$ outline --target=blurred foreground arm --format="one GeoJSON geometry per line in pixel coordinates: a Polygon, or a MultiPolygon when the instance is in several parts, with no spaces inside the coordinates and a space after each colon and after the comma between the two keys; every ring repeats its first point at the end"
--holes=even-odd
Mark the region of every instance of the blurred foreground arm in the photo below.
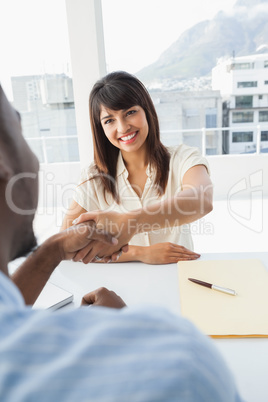
{"type": "Polygon", "coordinates": [[[108,247],[112,245],[114,246],[118,243],[116,239],[106,232],[98,230],[94,222],[87,222],[87,223],[75,226],[53,236],[48,239],[30,255],[11,277],[13,281],[21,291],[26,303],[32,305],[39,295],[50,276],[62,260],[68,260],[73,259],[78,251],[86,247],[91,246],[95,250],[96,254],[103,248],[105,243],[108,247]]]}

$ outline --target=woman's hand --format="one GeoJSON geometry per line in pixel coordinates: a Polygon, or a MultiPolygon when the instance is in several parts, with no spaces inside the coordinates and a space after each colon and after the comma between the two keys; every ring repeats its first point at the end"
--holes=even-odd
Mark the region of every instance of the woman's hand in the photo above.
{"type": "Polygon", "coordinates": [[[176,263],[179,261],[195,260],[199,258],[201,254],[198,254],[182,246],[168,242],[160,243],[145,247],[140,247],[139,254],[139,260],[145,263],[150,264],[165,264],[176,263]]]}
{"type": "Polygon", "coordinates": [[[118,239],[118,244],[114,246],[105,245],[99,243],[99,249],[95,245],[92,248],[92,244],[82,250],[76,254],[74,261],[83,261],[84,263],[95,262],[103,262],[114,261],[119,258],[122,253],[128,251],[128,241],[132,238],[136,231],[135,219],[130,220],[128,215],[110,211],[95,211],[82,214],[73,222],[75,225],[84,222],[92,220],[96,223],[96,228],[102,232],[108,232],[118,239]]]}

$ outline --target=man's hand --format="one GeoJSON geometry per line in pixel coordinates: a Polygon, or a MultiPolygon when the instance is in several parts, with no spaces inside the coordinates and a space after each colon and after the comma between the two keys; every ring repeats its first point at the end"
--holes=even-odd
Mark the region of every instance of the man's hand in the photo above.
{"type": "Polygon", "coordinates": [[[120,247],[116,246],[118,244],[118,240],[115,237],[103,230],[97,229],[96,225],[94,221],[91,221],[76,225],[69,228],[64,231],[59,233],[55,236],[58,246],[60,255],[62,260],[75,259],[77,252],[84,249],[87,253],[92,252],[94,258],[99,252],[102,256],[104,247],[115,247],[118,251],[120,247]]]}
{"type": "MultiPolygon", "coordinates": [[[[128,214],[121,214],[116,212],[106,211],[95,211],[93,212],[88,212],[80,215],[77,219],[75,223],[80,224],[89,220],[93,220],[95,223],[97,228],[106,232],[112,233],[118,240],[118,244],[115,246],[110,246],[109,247],[107,243],[103,249],[98,251],[98,252],[90,246],[85,248],[76,254],[74,261],[82,260],[85,264],[86,263],[93,261],[95,256],[104,257],[103,263],[107,261],[107,256],[111,256],[119,250],[125,252],[129,249],[127,245],[129,241],[133,236],[136,233],[137,229],[135,222],[135,218],[128,216],[128,214]]],[[[113,260],[117,258],[114,256],[113,260]]]]}
{"type": "Polygon", "coordinates": [[[103,287],[100,288],[85,295],[82,300],[81,305],[82,306],[95,305],[108,307],[115,308],[122,308],[126,306],[126,305],[122,299],[114,292],[107,289],[103,287]]]}

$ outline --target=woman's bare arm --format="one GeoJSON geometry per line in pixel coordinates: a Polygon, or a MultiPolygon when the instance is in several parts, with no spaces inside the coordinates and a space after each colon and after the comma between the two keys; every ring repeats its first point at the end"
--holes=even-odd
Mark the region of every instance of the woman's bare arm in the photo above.
{"type": "Polygon", "coordinates": [[[62,231],[72,226],[72,222],[77,218],[83,213],[87,212],[85,209],[80,206],[77,202],[73,200],[65,216],[64,217],[62,225],[60,231],[62,231]]]}

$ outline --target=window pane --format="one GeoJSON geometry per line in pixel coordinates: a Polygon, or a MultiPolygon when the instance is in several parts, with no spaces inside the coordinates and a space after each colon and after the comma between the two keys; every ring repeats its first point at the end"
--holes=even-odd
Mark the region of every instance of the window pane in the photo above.
{"type": "Polygon", "coordinates": [[[234,64],[233,65],[233,69],[236,70],[250,69],[251,67],[251,63],[236,63],[234,64]]]}
{"type": "Polygon", "coordinates": [[[232,141],[233,143],[242,142],[252,142],[253,140],[253,132],[233,132],[232,135],[232,141]]]}
{"type": "Polygon", "coordinates": [[[262,122],[267,122],[268,120],[268,111],[259,111],[259,121],[262,122]]]}
{"type": "Polygon", "coordinates": [[[244,123],[253,122],[254,120],[254,113],[252,112],[233,112],[232,115],[232,122],[235,123],[244,123]]]}
{"type": "Polygon", "coordinates": [[[63,151],[61,156],[51,148],[52,155],[49,155],[50,149],[42,138],[59,137],[58,142],[64,144],[65,148],[72,147],[73,143],[77,144],[77,136],[72,79],[71,75],[67,24],[65,6],[65,0],[54,1],[50,0],[27,0],[27,6],[22,2],[11,0],[6,3],[5,11],[6,17],[13,16],[15,8],[18,17],[16,21],[16,29],[14,35],[8,37],[9,49],[8,55],[2,53],[1,66],[7,72],[4,78],[4,87],[13,106],[21,113],[23,134],[30,146],[37,155],[41,163],[63,161],[72,160],[80,160],[76,148],[63,151]],[[71,136],[75,136],[76,140],[67,140],[71,136]],[[42,18],[40,18],[40,9],[42,9],[42,18]]]}
{"type": "Polygon", "coordinates": [[[245,82],[238,82],[237,85],[238,88],[244,88],[253,87],[257,87],[257,81],[249,81],[245,82]]]}
{"type": "Polygon", "coordinates": [[[261,141],[268,141],[268,131],[261,131],[261,141]]]}
{"type": "Polygon", "coordinates": [[[42,142],[42,140],[36,139],[29,139],[27,140],[28,144],[32,150],[36,155],[38,158],[40,163],[44,163],[45,161],[44,152],[44,148],[42,142]]]}
{"type": "Polygon", "coordinates": [[[217,127],[217,109],[215,108],[207,108],[206,111],[206,128],[213,128],[217,127]]]}
{"type": "Polygon", "coordinates": [[[235,98],[236,104],[236,108],[251,108],[253,104],[253,96],[236,96],[235,98]]]}
{"type": "Polygon", "coordinates": [[[77,138],[57,138],[53,139],[49,138],[51,139],[46,140],[46,148],[48,163],[59,162],[78,161],[79,159],[78,142],[77,138]]]}

